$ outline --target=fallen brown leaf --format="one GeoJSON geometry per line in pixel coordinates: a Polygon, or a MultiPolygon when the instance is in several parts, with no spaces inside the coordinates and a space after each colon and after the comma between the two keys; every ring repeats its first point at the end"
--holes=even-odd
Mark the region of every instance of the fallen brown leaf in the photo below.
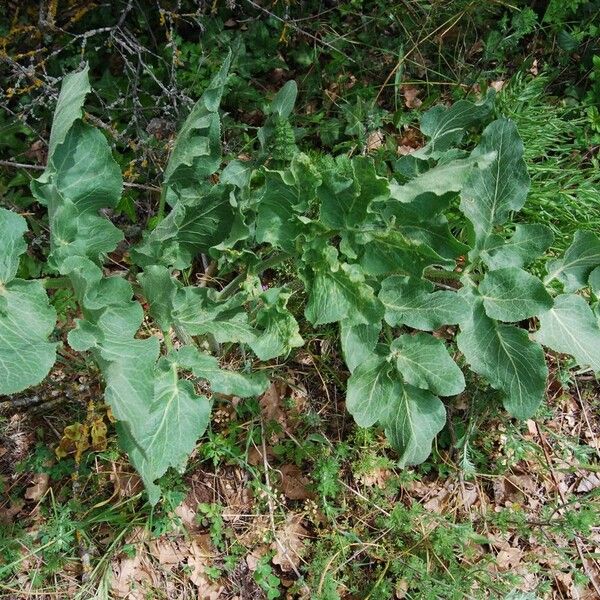
{"type": "Polygon", "coordinates": [[[36,473],[33,477],[33,484],[26,489],[24,497],[26,499],[34,502],[38,502],[44,495],[48,489],[49,485],[49,475],[46,473],[36,473]]]}
{"type": "Polygon", "coordinates": [[[287,517],[285,523],[276,534],[276,539],[270,546],[275,552],[272,563],[279,566],[283,572],[288,572],[293,571],[299,559],[305,552],[304,538],[308,537],[308,532],[301,522],[303,516],[291,513],[287,517]]]}
{"type": "Polygon", "coordinates": [[[406,108],[412,109],[419,108],[422,104],[422,100],[417,97],[420,92],[419,88],[409,85],[404,85],[402,87],[405,104],[406,108]]]}
{"type": "Polygon", "coordinates": [[[314,495],[309,491],[308,487],[310,483],[309,479],[304,475],[299,467],[293,464],[285,464],[280,469],[282,478],[281,481],[281,488],[284,495],[291,500],[304,500],[312,497],[314,495]]]}

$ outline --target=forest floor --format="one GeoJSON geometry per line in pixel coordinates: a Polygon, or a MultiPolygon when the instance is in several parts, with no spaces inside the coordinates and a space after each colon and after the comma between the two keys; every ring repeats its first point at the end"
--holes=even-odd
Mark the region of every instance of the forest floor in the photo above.
{"type": "MultiPolygon", "coordinates": [[[[227,599],[290,598],[346,600],[497,598],[511,600],[600,598],[600,388],[594,378],[551,355],[547,400],[532,420],[516,421],[502,411],[492,390],[471,386],[448,406],[449,420],[426,463],[401,470],[381,430],[357,428],[342,402],[346,371],[337,349],[337,331],[316,338],[303,323],[306,345],[275,369],[271,385],[262,397],[250,401],[232,397],[216,397],[212,423],[182,474],[170,471],[163,480],[164,496],[155,508],[146,502],[140,480],[117,445],[112,416],[104,404],[100,374],[81,357],[64,353],[45,384],[12,398],[0,398],[0,598],[227,599]]],[[[231,45],[239,55],[224,106],[227,153],[234,156],[250,151],[250,135],[261,123],[264,104],[287,79],[299,84],[298,145],[309,151],[407,154],[424,143],[415,126],[423,109],[497,89],[497,111],[514,119],[523,138],[532,187],[524,218],[552,226],[558,251],[568,245],[575,227],[600,229],[600,87],[597,2],[549,3],[547,10],[522,2],[381,2],[215,3],[204,11],[193,1],[155,3],[44,2],[51,25],[40,25],[41,7],[11,6],[7,17],[1,17],[0,204],[35,212],[28,186],[32,172],[46,161],[44,146],[60,75],[88,59],[98,85],[93,114],[122,153],[124,174],[130,184],[119,215],[134,237],[157,209],[157,186],[175,129],[231,45]]],[[[52,298],[64,330],[77,316],[72,296],[60,289],[52,298]]],[[[286,278],[285,266],[270,276],[286,278]]],[[[43,240],[44,222],[34,234],[43,240]]]]}

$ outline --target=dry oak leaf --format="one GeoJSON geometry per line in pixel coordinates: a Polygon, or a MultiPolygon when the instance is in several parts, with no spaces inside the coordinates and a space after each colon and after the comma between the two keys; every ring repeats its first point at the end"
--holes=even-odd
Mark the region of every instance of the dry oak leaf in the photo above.
{"type": "Polygon", "coordinates": [[[367,472],[360,475],[357,478],[365,487],[376,487],[380,489],[384,489],[388,480],[393,475],[390,469],[380,467],[376,467],[367,472]]]}
{"type": "Polygon", "coordinates": [[[379,130],[369,133],[366,144],[366,151],[370,152],[379,148],[383,145],[384,141],[384,137],[383,133],[379,130]]]}
{"type": "Polygon", "coordinates": [[[290,572],[297,568],[297,564],[306,550],[304,543],[304,539],[308,536],[308,532],[301,522],[303,520],[301,515],[291,513],[287,517],[283,526],[276,534],[276,539],[271,545],[271,549],[276,551],[271,563],[279,566],[283,572],[290,572]]]}
{"type": "Polygon", "coordinates": [[[149,541],[148,548],[151,555],[158,560],[161,565],[176,565],[184,561],[189,555],[189,550],[184,543],[181,547],[176,541],[167,539],[163,537],[149,541]]]}
{"type": "Polygon", "coordinates": [[[403,94],[406,107],[410,109],[419,108],[422,104],[422,100],[417,97],[420,92],[419,88],[409,85],[402,86],[403,90],[403,94]]]}
{"type": "Polygon", "coordinates": [[[521,562],[524,552],[519,548],[511,548],[505,549],[498,552],[495,563],[497,567],[500,571],[506,571],[510,569],[514,569],[521,562]]]}
{"type": "Polygon", "coordinates": [[[224,595],[225,588],[219,585],[215,582],[211,581],[205,573],[207,567],[211,565],[213,554],[209,547],[208,536],[197,536],[195,540],[191,544],[189,548],[189,555],[187,565],[191,569],[190,580],[198,589],[198,598],[204,600],[216,600],[224,595]]]}
{"type": "Polygon", "coordinates": [[[313,497],[313,493],[309,491],[308,487],[310,483],[309,479],[304,475],[299,467],[293,464],[285,464],[280,469],[282,479],[281,480],[281,488],[283,493],[288,499],[295,500],[305,500],[313,497]]]}
{"type": "Polygon", "coordinates": [[[38,502],[44,495],[48,489],[49,485],[49,475],[46,473],[36,473],[33,477],[33,484],[26,489],[24,497],[28,500],[35,502],[38,502]]]}

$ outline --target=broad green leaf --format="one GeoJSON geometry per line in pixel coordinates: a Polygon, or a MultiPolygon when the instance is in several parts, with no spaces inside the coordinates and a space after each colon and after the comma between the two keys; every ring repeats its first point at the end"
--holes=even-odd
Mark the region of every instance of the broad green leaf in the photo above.
{"type": "Polygon", "coordinates": [[[28,231],[27,222],[22,216],[12,211],[0,207],[0,291],[9,282],[15,278],[19,266],[20,256],[26,252],[27,246],[23,236],[28,231]]]}
{"type": "Polygon", "coordinates": [[[54,364],[56,357],[56,344],[48,341],[56,322],[56,312],[50,305],[44,288],[41,282],[15,279],[5,285],[0,285],[0,394],[12,394],[42,382],[54,364]]]}
{"type": "Polygon", "coordinates": [[[441,256],[420,239],[412,240],[396,229],[390,229],[366,233],[355,237],[362,248],[362,255],[360,259],[360,263],[365,272],[370,275],[383,275],[398,272],[407,272],[417,276],[421,276],[425,268],[432,265],[453,266],[454,262],[441,256]]]}
{"type": "Polygon", "coordinates": [[[557,278],[564,285],[565,291],[570,292],[576,291],[587,285],[589,275],[596,267],[600,266],[600,239],[594,232],[579,230],[575,234],[573,242],[566,251],[563,258],[549,262],[547,266],[548,273],[545,279],[546,284],[557,278]]]}
{"type": "Polygon", "coordinates": [[[198,254],[207,253],[210,248],[225,240],[230,232],[234,218],[235,210],[232,204],[231,188],[220,185],[214,185],[203,195],[198,195],[192,190],[183,189],[179,196],[180,200],[166,217],[151,231],[144,236],[144,241],[132,250],[132,255],[138,264],[142,266],[160,264],[180,269],[187,268],[198,254]]]}
{"type": "Polygon", "coordinates": [[[524,267],[542,255],[552,244],[554,240],[554,234],[550,228],[542,224],[516,224],[514,233],[508,240],[504,240],[501,236],[493,235],[488,238],[485,249],[481,254],[483,261],[491,270],[509,267],[524,267]]]}
{"type": "Polygon", "coordinates": [[[433,284],[422,279],[399,276],[392,276],[383,281],[379,295],[385,309],[385,321],[392,326],[405,325],[417,329],[432,331],[444,325],[456,324],[468,318],[469,312],[469,307],[465,300],[455,292],[444,290],[436,291],[433,284]]]}
{"type": "Polygon", "coordinates": [[[372,160],[364,157],[357,157],[348,164],[344,164],[344,159],[339,159],[334,168],[333,164],[323,172],[323,184],[317,189],[320,201],[320,221],[329,228],[341,230],[355,227],[364,222],[372,202],[386,200],[389,196],[389,187],[386,179],[377,175],[372,160]]]}
{"type": "Polygon", "coordinates": [[[343,321],[340,324],[340,338],[342,350],[346,364],[351,372],[359,365],[372,356],[377,343],[382,326],[381,321],[375,323],[369,324],[350,325],[343,321]]]}
{"type": "Polygon", "coordinates": [[[551,308],[553,303],[552,299],[540,279],[519,268],[510,267],[495,270],[487,273],[480,284],[479,289],[487,315],[494,319],[511,322],[520,321],[539,314],[551,308]]]}
{"type": "Polygon", "coordinates": [[[191,372],[197,377],[208,381],[213,393],[238,396],[243,398],[260,395],[265,391],[269,383],[265,374],[261,372],[249,374],[219,368],[218,360],[213,356],[199,352],[195,347],[186,346],[171,354],[171,359],[180,367],[191,372]]]}
{"type": "Polygon", "coordinates": [[[297,95],[297,84],[293,79],[284,84],[284,86],[278,91],[270,105],[270,114],[276,114],[283,118],[288,118],[291,114],[293,110],[297,95]]]}
{"type": "Polygon", "coordinates": [[[425,112],[421,118],[420,125],[422,133],[430,139],[425,147],[416,153],[421,157],[434,156],[460,143],[466,132],[467,128],[479,123],[490,116],[493,108],[494,93],[491,89],[481,103],[473,103],[467,100],[461,100],[448,107],[439,104],[425,112]]]}
{"type": "Polygon", "coordinates": [[[315,249],[309,248],[305,254],[305,264],[312,266],[305,277],[309,290],[309,298],[305,311],[306,318],[314,325],[324,324],[347,320],[349,324],[374,323],[381,319],[383,315],[383,308],[380,301],[376,297],[371,286],[366,283],[360,267],[343,263],[339,263],[337,250],[330,245],[315,249]]]}
{"type": "Polygon", "coordinates": [[[22,236],[27,230],[26,219],[11,211],[0,207],[0,394],[13,394],[41,382],[48,373],[55,362],[57,344],[47,341],[56,324],[56,312],[50,304],[42,282],[15,279],[20,257],[26,250],[26,244],[22,236]]]}
{"type": "Polygon", "coordinates": [[[405,238],[413,242],[426,245],[443,258],[453,260],[468,253],[469,247],[456,239],[452,234],[449,227],[447,218],[440,213],[449,208],[456,196],[453,192],[439,196],[432,194],[422,194],[409,204],[392,201],[386,203],[384,213],[386,220],[393,219],[394,225],[405,238]]]}
{"type": "Polygon", "coordinates": [[[512,325],[497,323],[485,314],[482,298],[469,296],[472,307],[472,315],[460,324],[461,331],[456,339],[458,347],[473,370],[488,380],[492,387],[502,391],[504,395],[504,407],[515,417],[524,419],[532,416],[544,398],[548,370],[545,363],[544,352],[540,345],[530,340],[527,332],[512,325]]]}
{"type": "Polygon", "coordinates": [[[222,302],[215,293],[207,288],[193,287],[187,287],[179,290],[176,295],[173,303],[174,313],[173,311],[174,322],[179,325],[190,335],[212,335],[217,342],[244,342],[248,343],[254,341],[256,333],[249,324],[247,314],[238,297],[234,297],[222,302]]]}
{"type": "Polygon", "coordinates": [[[130,453],[134,465],[146,483],[151,501],[159,499],[153,495],[153,483],[171,467],[182,470],[198,439],[205,431],[209,422],[211,405],[206,397],[196,394],[192,382],[179,379],[177,365],[163,358],[157,364],[154,377],[153,401],[144,425],[144,432],[139,441],[143,454],[139,451],[130,453]]]}
{"type": "Polygon", "coordinates": [[[398,452],[400,456],[399,463],[400,467],[419,464],[425,461],[431,453],[432,444],[435,437],[443,428],[446,422],[446,412],[443,404],[438,398],[427,391],[417,388],[405,383],[399,383],[394,391],[393,401],[389,404],[388,411],[382,421],[385,428],[385,432],[391,444],[398,452]]]}
{"type": "Polygon", "coordinates": [[[402,203],[411,203],[423,194],[434,194],[441,196],[449,192],[459,192],[476,170],[488,168],[496,159],[496,151],[490,150],[485,153],[477,154],[473,153],[471,157],[464,159],[459,159],[446,163],[438,165],[400,186],[395,186],[392,190],[392,197],[402,203]]]}
{"type": "Polygon", "coordinates": [[[62,262],[73,256],[84,256],[97,261],[115,248],[123,236],[109,221],[97,214],[101,208],[113,208],[117,206],[122,192],[122,180],[120,168],[112,157],[110,146],[102,133],[82,121],[84,101],[89,89],[87,68],[64,78],[51,131],[48,164],[42,176],[30,183],[33,195],[48,208],[51,238],[51,261],[59,270],[62,262]]]}
{"type": "Polygon", "coordinates": [[[373,355],[356,367],[348,380],[346,407],[359,426],[368,427],[379,421],[385,428],[385,432],[391,444],[400,454],[399,462],[403,466],[421,463],[429,456],[433,439],[444,426],[446,419],[445,409],[440,400],[429,392],[403,382],[399,373],[387,359],[376,355],[373,355]]]}
{"type": "Polygon", "coordinates": [[[174,320],[173,313],[173,306],[176,293],[179,287],[178,283],[172,276],[169,270],[165,267],[157,265],[152,265],[145,268],[143,272],[138,274],[137,278],[141,285],[146,299],[150,306],[150,313],[163,332],[168,332],[174,320]]]}
{"type": "MultiPolygon", "coordinates": [[[[76,121],[67,134],[63,143],[57,146],[51,158],[51,167],[55,172],[52,177],[56,191],[63,200],[70,200],[76,207],[79,213],[96,213],[101,208],[109,207],[114,208],[118,204],[123,188],[120,168],[113,158],[106,138],[100,131],[80,121],[76,121]]],[[[50,213],[52,218],[52,208],[49,204],[50,213]]]]}
{"type": "Polygon", "coordinates": [[[49,150],[49,157],[52,157],[57,147],[63,143],[69,131],[75,122],[83,117],[83,106],[87,95],[91,90],[88,77],[89,69],[88,64],[80,71],[69,74],[64,77],[55,110],[48,148],[49,150]]]}
{"type": "Polygon", "coordinates": [[[573,294],[566,294],[556,297],[553,308],[539,315],[540,327],[534,337],[538,342],[557,352],[572,355],[581,367],[591,367],[595,372],[600,372],[600,330],[597,319],[584,298],[573,294]]]}
{"type": "Polygon", "coordinates": [[[274,171],[265,171],[265,181],[260,194],[256,224],[256,239],[258,243],[267,243],[290,252],[295,252],[295,241],[299,235],[306,231],[306,226],[300,217],[308,209],[309,203],[316,197],[316,189],[320,182],[319,176],[306,155],[297,155],[292,162],[290,169],[284,172],[274,171]]]}
{"type": "Polygon", "coordinates": [[[256,325],[262,330],[253,341],[249,344],[252,350],[260,360],[265,361],[270,360],[278,356],[287,356],[292,349],[303,345],[304,341],[299,332],[299,326],[296,320],[287,308],[287,303],[291,294],[280,288],[272,288],[260,295],[263,305],[257,314],[256,325]]]}
{"type": "Polygon", "coordinates": [[[60,265],[70,257],[86,257],[94,261],[102,260],[107,254],[113,251],[123,239],[123,233],[108,220],[102,217],[90,213],[80,214],[71,202],[66,202],[56,209],[52,225],[52,251],[49,257],[49,263],[56,266],[60,271],[60,265]]]}
{"type": "Polygon", "coordinates": [[[141,444],[141,436],[144,430],[142,420],[152,403],[153,393],[154,367],[159,354],[159,343],[157,338],[136,339],[135,336],[143,320],[143,310],[137,302],[131,301],[106,307],[98,314],[91,313],[88,319],[78,320],[76,329],[70,331],[68,337],[69,345],[76,351],[92,351],[102,370],[106,384],[105,398],[117,419],[123,421],[137,442],[141,444]]]}
{"type": "Polygon", "coordinates": [[[487,126],[482,135],[479,145],[470,155],[475,158],[488,155],[494,151],[497,156],[487,168],[473,170],[468,180],[462,188],[460,209],[473,225],[476,238],[476,248],[480,250],[485,249],[486,243],[497,225],[502,225],[507,219],[511,211],[521,210],[526,198],[530,181],[523,158],[523,145],[514,123],[506,119],[499,119],[487,126]]]}
{"type": "Polygon", "coordinates": [[[590,274],[588,280],[589,286],[596,296],[600,296],[600,266],[594,269],[590,274]]]}
{"type": "MultiPolygon", "coordinates": [[[[166,168],[164,174],[165,185],[169,188],[188,187],[192,185],[194,181],[201,181],[217,171],[221,161],[221,130],[218,109],[227,79],[231,61],[231,53],[229,53],[223,62],[222,66],[192,110],[183,125],[178,135],[166,168]]],[[[176,203],[176,198],[167,193],[167,200],[172,204],[176,203]]]]}
{"type": "Polygon", "coordinates": [[[393,365],[384,358],[373,354],[366,360],[356,367],[349,378],[347,384],[346,408],[352,415],[356,423],[363,427],[369,427],[386,416],[390,408],[397,400],[401,392],[401,383],[393,365]]]}
{"type": "Polygon", "coordinates": [[[390,345],[392,355],[396,361],[397,367],[406,382],[418,388],[427,389],[437,395],[447,396],[456,395],[462,392],[465,386],[465,381],[461,371],[452,358],[443,342],[427,333],[418,333],[414,335],[404,334],[399,336],[390,345]]]}

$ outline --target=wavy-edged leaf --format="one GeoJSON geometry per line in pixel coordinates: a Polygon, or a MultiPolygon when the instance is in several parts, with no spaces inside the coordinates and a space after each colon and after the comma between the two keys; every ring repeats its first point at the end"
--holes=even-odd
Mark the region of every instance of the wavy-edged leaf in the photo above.
{"type": "Polygon", "coordinates": [[[15,279],[20,257],[27,249],[23,236],[27,229],[26,219],[11,211],[0,207],[0,394],[13,394],[41,382],[51,369],[56,359],[56,343],[47,341],[56,324],[56,312],[50,304],[42,282],[15,279]]]}
{"type": "Polygon", "coordinates": [[[371,357],[376,346],[382,326],[381,321],[367,324],[351,325],[344,321],[340,322],[340,336],[341,346],[345,362],[351,372],[359,365],[371,357]]]}
{"type": "Polygon", "coordinates": [[[307,211],[309,204],[316,196],[316,191],[321,182],[319,175],[308,157],[303,154],[298,154],[293,159],[289,169],[285,171],[265,171],[265,181],[259,193],[259,197],[256,224],[256,239],[258,243],[267,243],[292,253],[295,249],[295,240],[308,229],[301,217],[303,213],[307,211]]]}
{"type": "Polygon", "coordinates": [[[479,289],[487,315],[496,320],[511,322],[517,322],[542,313],[552,307],[553,301],[540,279],[519,268],[509,267],[488,272],[479,285],[479,289]]]}
{"type": "Polygon", "coordinates": [[[142,273],[138,274],[137,278],[141,285],[144,292],[144,295],[150,306],[150,313],[163,332],[167,332],[173,323],[174,319],[173,315],[175,296],[180,286],[175,278],[173,278],[170,271],[166,267],[158,265],[150,265],[144,269],[142,273]]]}
{"type": "Polygon", "coordinates": [[[199,351],[194,346],[184,346],[169,356],[180,368],[191,371],[197,377],[208,381],[213,393],[238,396],[243,398],[261,395],[269,385],[268,377],[262,372],[247,374],[220,368],[217,358],[199,351]]]}
{"type": "Polygon", "coordinates": [[[390,348],[398,369],[407,383],[418,388],[427,389],[437,395],[448,396],[457,395],[465,389],[465,382],[463,374],[452,358],[443,342],[427,333],[418,333],[414,335],[402,334],[391,342],[390,348]]]}
{"type": "Polygon", "coordinates": [[[556,297],[553,308],[539,315],[540,327],[534,336],[535,340],[557,352],[572,355],[581,367],[590,367],[596,372],[600,372],[600,330],[597,319],[584,298],[574,294],[564,294],[556,297]]]}
{"type": "Polygon", "coordinates": [[[292,349],[303,345],[304,341],[299,332],[299,325],[294,317],[287,308],[287,303],[291,294],[280,288],[271,288],[261,295],[263,306],[259,309],[256,320],[257,327],[261,329],[255,340],[249,343],[252,350],[260,360],[267,361],[279,356],[287,356],[292,349]]]}
{"type": "Polygon", "coordinates": [[[495,94],[493,90],[489,90],[485,98],[479,104],[466,100],[460,100],[449,107],[438,105],[425,112],[421,118],[420,125],[422,133],[429,138],[427,145],[416,153],[420,157],[426,158],[430,156],[436,156],[461,142],[468,127],[478,124],[491,115],[493,107],[493,102],[495,94]]]}
{"type": "Polygon", "coordinates": [[[63,80],[56,107],[53,119],[53,123],[48,146],[49,152],[49,156],[52,156],[59,145],[63,143],[74,122],[83,117],[83,107],[85,99],[91,91],[88,75],[90,66],[86,65],[82,70],[66,75],[63,80]]]}
{"type": "Polygon", "coordinates": [[[173,304],[174,311],[173,316],[175,323],[180,325],[189,335],[212,335],[218,343],[231,342],[243,342],[248,343],[254,341],[256,333],[249,323],[247,314],[239,297],[233,297],[225,301],[220,300],[217,294],[207,288],[187,287],[179,290],[176,295],[173,304]]]}
{"type": "Polygon", "coordinates": [[[209,252],[210,248],[224,241],[230,233],[236,211],[230,187],[215,184],[202,195],[197,191],[191,196],[186,189],[179,194],[180,202],[176,203],[170,213],[151,231],[146,234],[143,241],[131,251],[133,256],[139,266],[158,264],[183,269],[188,267],[197,255],[209,252]]]}
{"type": "Polygon", "coordinates": [[[187,187],[195,181],[201,181],[217,171],[220,165],[221,159],[220,121],[218,111],[221,99],[228,76],[231,60],[231,51],[223,62],[219,71],[213,78],[185,121],[178,135],[164,173],[164,180],[167,187],[167,200],[173,205],[177,199],[176,189],[180,186],[187,187]]]}
{"type": "Polygon", "coordinates": [[[524,419],[533,415],[544,398],[546,383],[548,373],[542,347],[538,344],[530,340],[527,332],[512,325],[498,323],[486,315],[481,298],[470,296],[472,315],[459,326],[461,330],[456,340],[459,348],[474,371],[487,379],[494,388],[502,391],[504,395],[504,406],[513,416],[524,419]]]}
{"type": "Polygon", "coordinates": [[[383,315],[383,307],[375,295],[371,286],[366,283],[363,272],[358,265],[339,263],[337,250],[331,246],[322,246],[317,248],[316,252],[310,247],[305,254],[305,263],[311,267],[305,277],[309,290],[309,298],[305,311],[306,318],[314,325],[331,323],[346,320],[349,324],[372,323],[379,321],[383,315]]]}
{"type": "Polygon", "coordinates": [[[551,229],[546,225],[534,223],[535,224],[517,224],[511,237],[506,240],[497,235],[491,235],[488,239],[485,249],[481,254],[483,261],[491,270],[509,267],[523,267],[531,263],[544,253],[552,244],[554,240],[554,235],[551,229]]]}
{"type": "Polygon", "coordinates": [[[419,464],[425,461],[431,453],[432,445],[434,438],[443,428],[446,422],[446,411],[444,405],[436,396],[425,390],[417,388],[405,383],[400,383],[394,396],[394,401],[389,405],[387,413],[382,422],[391,445],[399,452],[399,467],[419,464]]]}
{"type": "Polygon", "coordinates": [[[320,201],[320,221],[329,228],[340,230],[356,227],[364,221],[373,202],[386,200],[390,194],[388,180],[377,175],[372,159],[364,157],[357,157],[347,164],[340,158],[334,167],[333,163],[323,172],[323,183],[318,189],[318,194],[320,201]]]}
{"type": "Polygon", "coordinates": [[[131,462],[143,479],[151,504],[156,504],[160,495],[160,488],[154,483],[171,467],[182,470],[199,437],[205,432],[209,422],[211,404],[207,398],[196,393],[192,382],[179,378],[177,365],[165,357],[158,361],[152,377],[153,391],[147,413],[139,415],[140,423],[139,439],[134,439],[130,430],[120,423],[117,429],[121,443],[129,455],[131,462]]]}
{"type": "Polygon", "coordinates": [[[499,119],[487,126],[476,149],[472,152],[471,157],[485,156],[492,152],[496,152],[496,157],[487,168],[473,170],[461,193],[460,209],[473,225],[476,238],[476,247],[480,250],[484,249],[488,238],[493,233],[495,226],[503,224],[507,219],[511,211],[517,211],[521,209],[526,199],[530,182],[523,156],[523,144],[514,123],[506,119],[499,119]]]}
{"type": "Polygon", "coordinates": [[[365,272],[370,275],[384,275],[400,271],[410,273],[416,276],[420,276],[426,267],[433,265],[440,265],[450,268],[454,262],[441,256],[426,244],[419,240],[410,239],[400,231],[391,228],[384,230],[366,233],[356,237],[361,251],[360,263],[365,272]]]}
{"type": "Polygon", "coordinates": [[[600,239],[594,232],[579,230],[575,234],[573,241],[565,253],[563,258],[548,262],[547,269],[548,273],[545,279],[546,284],[557,278],[563,284],[566,292],[574,292],[587,285],[589,275],[596,267],[600,266],[600,239]]]}
{"type": "Polygon", "coordinates": [[[417,329],[432,331],[444,325],[456,324],[469,317],[469,307],[466,301],[455,292],[445,290],[433,291],[436,287],[431,283],[423,279],[401,276],[391,276],[383,281],[379,295],[385,309],[385,321],[392,326],[405,325],[417,329]]]}
{"type": "Polygon", "coordinates": [[[369,427],[386,416],[390,407],[400,394],[400,382],[392,364],[383,357],[374,354],[354,369],[347,383],[346,407],[358,425],[365,427],[369,427]]]}
{"type": "Polygon", "coordinates": [[[468,158],[455,160],[435,166],[400,186],[394,186],[392,190],[392,197],[402,203],[410,203],[423,194],[433,194],[441,196],[451,192],[459,192],[468,180],[477,169],[486,169],[496,160],[496,152],[491,150],[485,153],[475,154],[468,158]]]}

